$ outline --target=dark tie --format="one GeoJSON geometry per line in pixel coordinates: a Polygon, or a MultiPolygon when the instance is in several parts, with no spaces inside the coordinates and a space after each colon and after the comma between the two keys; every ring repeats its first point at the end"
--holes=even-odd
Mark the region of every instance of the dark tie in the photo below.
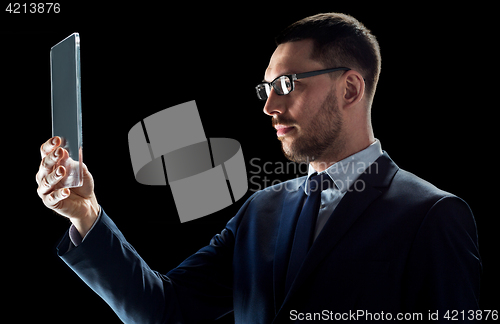
{"type": "Polygon", "coordinates": [[[285,293],[288,293],[289,289],[295,278],[306,256],[313,241],[317,216],[318,216],[321,199],[321,191],[334,186],[329,174],[323,173],[319,175],[317,173],[309,178],[309,184],[310,192],[304,204],[298,219],[295,231],[294,239],[290,256],[285,286],[285,293]]]}

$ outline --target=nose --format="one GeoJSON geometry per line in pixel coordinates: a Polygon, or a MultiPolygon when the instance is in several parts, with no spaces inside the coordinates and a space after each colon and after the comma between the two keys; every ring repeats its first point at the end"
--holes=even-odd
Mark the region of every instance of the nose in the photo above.
{"type": "Polygon", "coordinates": [[[274,89],[272,88],[270,92],[263,110],[264,113],[270,116],[274,116],[279,114],[283,114],[286,110],[286,96],[281,96],[277,95],[274,89]]]}

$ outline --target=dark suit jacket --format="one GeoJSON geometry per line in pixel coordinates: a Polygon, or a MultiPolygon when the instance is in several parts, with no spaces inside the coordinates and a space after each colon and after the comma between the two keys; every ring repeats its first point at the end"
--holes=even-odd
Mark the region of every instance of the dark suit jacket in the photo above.
{"type": "MultiPolygon", "coordinates": [[[[125,323],[198,323],[215,319],[233,310],[236,323],[286,323],[309,316],[341,316],[353,320],[352,314],[372,313],[356,320],[373,320],[383,312],[395,318],[399,312],[421,312],[425,321],[431,312],[439,311],[441,320],[447,310],[478,310],[479,285],[481,266],[474,218],[467,204],[462,200],[401,169],[384,153],[359,179],[357,189],[346,193],[313,245],[288,294],[284,294],[286,267],[300,204],[305,194],[301,186],[306,177],[297,178],[255,193],[249,198],[222,232],[214,237],[210,243],[165,275],[151,270],[105,213],[81,245],[68,251],[69,241],[67,233],[58,247],[60,256],[89,286],[107,302],[125,323]]],[[[169,257],[167,248],[164,257],[169,257]]]]}

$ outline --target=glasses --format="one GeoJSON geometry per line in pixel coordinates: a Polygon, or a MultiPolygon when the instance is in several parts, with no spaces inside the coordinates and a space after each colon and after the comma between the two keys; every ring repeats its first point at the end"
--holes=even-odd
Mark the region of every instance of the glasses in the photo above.
{"type": "Polygon", "coordinates": [[[347,71],[351,70],[350,68],[342,67],[336,68],[326,69],[296,74],[284,75],[278,77],[271,82],[265,82],[260,84],[256,86],[257,97],[261,100],[267,100],[269,96],[271,91],[271,87],[275,90],[276,94],[281,95],[286,95],[294,90],[294,81],[300,79],[306,78],[319,75],[342,70],[347,71]]]}

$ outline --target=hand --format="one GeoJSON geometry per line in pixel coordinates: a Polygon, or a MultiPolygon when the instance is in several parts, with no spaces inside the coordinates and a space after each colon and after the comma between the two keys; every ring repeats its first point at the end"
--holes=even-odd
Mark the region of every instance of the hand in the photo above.
{"type": "Polygon", "coordinates": [[[69,189],[63,188],[59,183],[66,173],[66,169],[57,162],[66,159],[70,156],[67,151],[61,147],[61,138],[56,136],[50,139],[42,145],[40,149],[42,160],[36,178],[38,185],[37,192],[45,205],[59,214],[68,218],[73,224],[83,238],[89,230],[99,215],[99,208],[94,192],[94,183],[93,178],[84,163],[83,166],[83,186],[69,189]]]}

